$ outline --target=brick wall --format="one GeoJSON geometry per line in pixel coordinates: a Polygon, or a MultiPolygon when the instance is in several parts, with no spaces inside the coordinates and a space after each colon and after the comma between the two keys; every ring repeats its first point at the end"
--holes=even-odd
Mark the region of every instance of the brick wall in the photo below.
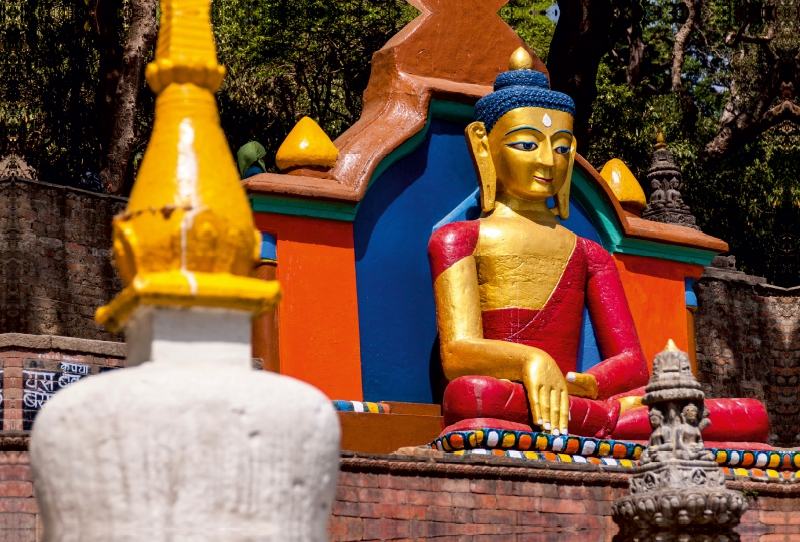
{"type": "Polygon", "coordinates": [[[3,430],[30,430],[40,409],[56,392],[83,378],[106,371],[121,368],[124,362],[125,345],[121,343],[42,335],[0,334],[0,418],[3,430]]]}
{"type": "MultiPolygon", "coordinates": [[[[610,517],[612,500],[623,493],[627,484],[627,474],[612,468],[585,466],[579,469],[567,464],[546,464],[516,460],[460,458],[419,459],[397,456],[357,456],[343,453],[338,491],[329,527],[331,542],[371,540],[391,541],[486,542],[577,540],[584,542],[610,541],[617,530],[610,517]]],[[[42,538],[41,520],[33,496],[33,484],[27,449],[28,434],[3,431],[0,435],[0,541],[39,542],[42,538]]],[[[800,538],[800,484],[755,482],[728,480],[728,488],[758,495],[748,499],[750,508],[737,529],[743,542],[771,542],[800,538]]]]}
{"type": "Polygon", "coordinates": [[[111,218],[125,207],[126,199],[36,181],[0,178],[0,333],[52,334],[91,339],[122,341],[121,337],[106,331],[92,320],[95,309],[106,303],[123,287],[111,263],[111,218]]]}
{"type": "Polygon", "coordinates": [[[761,279],[735,272],[709,269],[694,287],[698,300],[698,308],[695,314],[695,328],[699,379],[708,397],[731,397],[754,398],[761,400],[769,412],[771,428],[770,444],[788,447],[800,445],[800,347],[800,288],[786,289],[769,285],[761,279]]]}
{"type": "MultiPolygon", "coordinates": [[[[329,528],[332,542],[407,540],[439,542],[579,540],[583,542],[611,541],[617,529],[610,516],[612,501],[627,492],[627,468],[537,462],[511,459],[449,456],[425,458],[359,455],[343,452],[337,495],[329,528]]],[[[749,508],[737,529],[743,542],[771,542],[800,539],[800,483],[752,481],[740,477],[727,480],[728,488],[756,496],[748,498],[749,508]]]]}

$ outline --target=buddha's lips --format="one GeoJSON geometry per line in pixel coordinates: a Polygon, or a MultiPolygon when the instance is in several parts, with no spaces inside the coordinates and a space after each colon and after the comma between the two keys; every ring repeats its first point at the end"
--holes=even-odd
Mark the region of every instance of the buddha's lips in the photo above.
{"type": "Polygon", "coordinates": [[[553,180],[553,178],[546,178],[537,176],[533,176],[533,179],[539,182],[546,183],[551,183],[553,180]]]}

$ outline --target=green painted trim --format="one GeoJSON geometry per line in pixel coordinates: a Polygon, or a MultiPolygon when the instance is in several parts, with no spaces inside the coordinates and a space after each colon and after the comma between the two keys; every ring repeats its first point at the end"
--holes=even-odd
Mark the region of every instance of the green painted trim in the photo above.
{"type": "MultiPolygon", "coordinates": [[[[253,212],[265,212],[353,222],[361,203],[353,205],[275,196],[255,195],[250,195],[249,198],[253,212]]],[[[452,122],[465,123],[473,122],[474,106],[468,104],[432,99],[429,107],[428,118],[424,127],[387,156],[380,162],[371,176],[367,191],[380,176],[392,165],[401,159],[415,151],[424,140],[428,132],[433,117],[452,122]]]]}
{"type": "Polygon", "coordinates": [[[650,257],[660,259],[695,265],[709,266],[717,253],[709,250],[689,247],[631,238],[626,238],[621,225],[614,209],[607,200],[603,191],[592,182],[583,171],[573,170],[571,194],[586,211],[599,234],[603,247],[610,252],[650,257]]]}
{"type": "Polygon", "coordinates": [[[261,212],[291,215],[351,222],[354,220],[356,207],[352,205],[320,201],[313,201],[296,198],[256,195],[248,195],[250,203],[253,212],[261,212]]]}
{"type": "MultiPolygon", "coordinates": [[[[582,171],[575,169],[573,173],[571,194],[586,211],[599,234],[603,247],[610,252],[643,256],[696,265],[708,266],[717,253],[713,251],[637,239],[626,238],[613,206],[607,201],[605,193],[582,171]]],[[[252,194],[249,198],[254,212],[265,212],[343,221],[354,221],[361,202],[356,205],[252,194]]],[[[426,137],[433,118],[464,124],[472,122],[474,115],[474,105],[431,99],[427,121],[424,127],[382,160],[372,174],[367,190],[393,164],[416,150],[426,137]]]]}

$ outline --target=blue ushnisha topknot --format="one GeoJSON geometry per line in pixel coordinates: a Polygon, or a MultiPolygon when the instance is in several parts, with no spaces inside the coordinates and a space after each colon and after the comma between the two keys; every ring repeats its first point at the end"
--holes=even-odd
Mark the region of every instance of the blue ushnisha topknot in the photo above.
{"type": "Polygon", "coordinates": [[[495,80],[493,92],[477,101],[474,115],[475,120],[483,122],[488,134],[500,118],[506,113],[514,109],[522,107],[542,107],[560,110],[575,116],[575,105],[573,101],[568,95],[549,89],[549,83],[547,77],[541,72],[525,69],[520,69],[500,73],[495,80]]]}

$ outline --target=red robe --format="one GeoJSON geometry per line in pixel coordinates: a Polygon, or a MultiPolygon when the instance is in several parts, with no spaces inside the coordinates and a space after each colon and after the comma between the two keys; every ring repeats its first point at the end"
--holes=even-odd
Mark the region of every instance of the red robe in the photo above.
{"type": "MultiPolygon", "coordinates": [[[[645,408],[628,411],[620,420],[620,396],[643,395],[649,372],[615,263],[610,254],[596,243],[578,236],[575,248],[557,285],[544,307],[539,310],[512,308],[482,311],[483,338],[514,342],[538,348],[548,353],[564,372],[576,371],[584,304],[588,309],[603,361],[586,371],[598,380],[598,400],[570,397],[570,433],[583,436],[613,437],[646,440],[651,432],[645,408]]],[[[530,415],[523,385],[481,376],[455,379],[446,390],[443,405],[445,431],[495,426],[499,429],[530,429],[530,415]]],[[[435,232],[430,240],[428,251],[434,280],[445,270],[467,256],[473,255],[479,238],[480,220],[447,224],[435,232]]],[[[751,419],[755,415],[760,421],[741,440],[765,441],[768,430],[765,411],[760,403],[750,405],[748,400],[723,400],[718,406],[711,399],[712,423],[718,417],[717,428],[729,433],[735,428],[716,413],[720,407],[742,406],[751,419]]]]}

